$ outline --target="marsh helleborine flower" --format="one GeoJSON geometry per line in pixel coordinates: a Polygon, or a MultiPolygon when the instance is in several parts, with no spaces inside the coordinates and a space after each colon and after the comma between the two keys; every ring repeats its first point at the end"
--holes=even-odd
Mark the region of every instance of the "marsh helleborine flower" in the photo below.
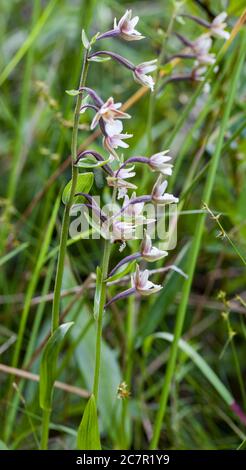
{"type": "Polygon", "coordinates": [[[147,269],[143,271],[140,271],[139,267],[137,264],[136,269],[136,270],[134,274],[131,279],[132,287],[136,289],[136,290],[140,295],[147,296],[157,292],[161,290],[163,286],[155,284],[152,282],[148,280],[149,275],[149,271],[147,269]]]}
{"type": "Polygon", "coordinates": [[[152,195],[151,195],[153,202],[154,202],[159,205],[164,205],[168,204],[177,203],[179,202],[179,199],[175,197],[171,194],[165,192],[165,191],[167,187],[168,183],[165,179],[163,182],[163,179],[161,175],[160,175],[157,180],[152,190],[152,195]]]}
{"type": "Polygon", "coordinates": [[[164,175],[168,175],[168,176],[172,175],[172,169],[173,165],[169,163],[166,163],[171,160],[171,156],[170,156],[166,154],[170,151],[168,150],[153,154],[149,159],[149,165],[152,170],[153,171],[157,171],[164,175]]]}
{"type": "Polygon", "coordinates": [[[123,128],[121,121],[118,119],[128,119],[131,117],[129,114],[125,113],[118,108],[121,108],[121,103],[114,103],[113,97],[110,97],[98,110],[91,124],[92,131],[97,125],[102,118],[106,126],[105,127],[106,131],[108,135],[112,136],[121,132],[123,128]]]}
{"type": "Polygon", "coordinates": [[[150,262],[159,260],[167,256],[169,252],[161,250],[160,250],[152,245],[152,241],[146,230],[145,229],[145,233],[144,238],[141,245],[141,257],[145,260],[150,262]]]}
{"type": "Polygon", "coordinates": [[[216,37],[224,38],[224,39],[228,40],[230,36],[230,33],[227,31],[225,31],[227,24],[224,20],[227,18],[227,13],[225,12],[223,12],[221,13],[215,17],[210,26],[210,30],[212,35],[216,37]]]}
{"type": "Polygon", "coordinates": [[[133,72],[133,74],[135,81],[146,87],[149,87],[153,92],[154,88],[154,82],[153,78],[147,73],[153,72],[157,67],[157,59],[155,59],[150,61],[142,63],[136,66],[133,72]]]}
{"type": "Polygon", "coordinates": [[[195,53],[197,60],[199,64],[214,64],[215,60],[215,54],[209,53],[209,51],[212,45],[212,40],[208,34],[203,34],[194,41],[192,47],[194,53],[195,53]]]}
{"type": "Polygon", "coordinates": [[[114,32],[122,38],[126,40],[126,41],[139,40],[143,39],[144,37],[135,28],[139,20],[139,19],[138,15],[132,18],[132,10],[126,10],[125,14],[121,17],[117,25],[117,20],[115,17],[114,22],[114,32]]]}

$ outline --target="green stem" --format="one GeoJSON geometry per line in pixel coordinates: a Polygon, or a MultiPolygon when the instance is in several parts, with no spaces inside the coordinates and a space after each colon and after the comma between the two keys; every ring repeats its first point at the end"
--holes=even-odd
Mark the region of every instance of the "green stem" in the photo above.
{"type": "Polygon", "coordinates": [[[47,450],[48,446],[49,427],[50,417],[51,411],[49,410],[43,410],[42,429],[42,435],[40,449],[43,450],[47,450]]]}
{"type": "MultiPolygon", "coordinates": [[[[59,320],[60,302],[62,282],[67,241],[68,237],[69,221],[69,215],[73,200],[76,188],[78,173],[78,169],[74,164],[77,157],[77,149],[78,131],[81,102],[82,104],[83,93],[80,93],[77,97],[74,115],[74,120],[71,145],[72,169],[72,180],[71,189],[68,202],[65,207],[62,224],[58,259],[55,283],[52,311],[51,333],[52,335],[59,325],[59,320]]],[[[48,441],[50,413],[44,411],[43,414],[42,427],[41,448],[46,450],[48,441]]],[[[88,50],[85,50],[80,80],[79,87],[85,86],[88,69],[88,50]]]]}
{"type": "MultiPolygon", "coordinates": [[[[171,349],[160,400],[160,404],[154,426],[153,436],[151,441],[150,448],[155,449],[158,445],[162,425],[166,410],[170,387],[175,371],[179,340],[181,336],[187,307],[190,292],[197,259],[199,253],[205,220],[205,214],[201,213],[198,217],[194,238],[190,250],[189,259],[187,264],[188,268],[188,278],[184,284],[181,302],[178,310],[174,333],[174,338],[171,349]]],[[[209,205],[211,195],[214,184],[225,133],[236,91],[237,84],[244,59],[245,53],[246,33],[244,32],[243,40],[241,44],[238,61],[236,61],[234,70],[232,73],[232,81],[230,90],[226,104],[215,151],[211,161],[202,199],[205,204],[209,205]]]]}
{"type": "MultiPolygon", "coordinates": [[[[65,207],[62,224],[59,251],[54,292],[54,297],[52,311],[52,324],[51,331],[53,334],[55,330],[59,325],[60,294],[61,292],[62,282],[67,241],[68,237],[69,221],[69,215],[73,200],[76,188],[78,173],[78,168],[73,164],[77,157],[77,147],[78,129],[80,113],[80,109],[83,95],[81,92],[77,97],[74,115],[74,123],[73,127],[71,148],[72,164],[72,182],[69,200],[65,207]]],[[[87,62],[88,51],[86,50],[84,57],[79,88],[85,86],[88,68],[88,60],[87,62]]]]}
{"type": "Polygon", "coordinates": [[[106,299],[106,283],[105,281],[107,277],[108,271],[109,260],[111,248],[110,241],[106,240],[105,243],[103,256],[102,267],[102,277],[100,289],[100,298],[98,315],[97,322],[96,347],[96,353],[94,374],[93,391],[96,402],[98,398],[99,380],[100,371],[101,353],[102,329],[103,327],[103,317],[104,307],[106,299]]]}

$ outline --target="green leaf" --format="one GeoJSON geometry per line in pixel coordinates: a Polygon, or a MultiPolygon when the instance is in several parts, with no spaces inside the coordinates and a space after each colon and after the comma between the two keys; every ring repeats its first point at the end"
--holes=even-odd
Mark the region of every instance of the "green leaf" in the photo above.
{"type": "Polygon", "coordinates": [[[96,403],[94,395],[92,395],[86,405],[81,423],[78,430],[77,445],[78,450],[101,450],[100,438],[98,424],[98,419],[97,414],[96,403]]]}
{"type": "Polygon", "coordinates": [[[119,279],[123,277],[130,272],[134,265],[135,265],[136,261],[137,260],[134,260],[129,263],[125,265],[127,266],[122,266],[115,274],[110,277],[107,278],[106,281],[114,281],[119,279]]]}
{"type": "MultiPolygon", "coordinates": [[[[78,175],[76,187],[75,192],[75,194],[80,192],[89,193],[90,190],[92,186],[94,180],[94,176],[93,173],[89,172],[90,173],[82,173],[78,175]]],[[[70,192],[72,184],[72,180],[70,180],[65,187],[63,191],[62,198],[62,203],[67,204],[69,200],[70,192]]],[[[73,203],[76,204],[80,203],[84,201],[84,199],[82,196],[78,196],[73,199],[73,203]]]]}
{"type": "Polygon", "coordinates": [[[89,49],[90,47],[90,43],[88,39],[84,29],[82,29],[82,32],[81,37],[83,45],[86,48],[84,49],[89,49]]]}
{"type": "Polygon", "coordinates": [[[108,163],[112,161],[112,157],[110,154],[109,158],[103,161],[99,161],[95,162],[95,159],[92,157],[87,157],[80,160],[79,161],[76,166],[78,167],[87,168],[96,168],[101,167],[108,163]]]}
{"type": "Polygon", "coordinates": [[[104,62],[111,60],[111,59],[112,58],[108,57],[94,56],[96,57],[92,57],[88,59],[88,61],[97,62],[99,63],[104,62]]]}
{"type": "Polygon", "coordinates": [[[100,32],[98,32],[91,38],[90,45],[93,45],[96,41],[98,37],[100,34],[100,32]]]}
{"type": "Polygon", "coordinates": [[[73,322],[69,322],[61,325],[55,330],[54,334],[50,337],[45,346],[42,355],[40,369],[40,380],[39,393],[40,407],[45,410],[50,410],[51,408],[52,395],[53,391],[53,386],[56,379],[57,371],[56,367],[58,355],[62,345],[64,339],[67,333],[73,324],[73,322]]]}
{"type": "Polygon", "coordinates": [[[94,300],[94,311],[93,309],[94,318],[97,319],[98,317],[100,300],[102,277],[102,272],[99,266],[98,265],[96,272],[96,286],[94,300]]]}
{"type": "Polygon", "coordinates": [[[79,90],[72,89],[70,90],[65,90],[66,94],[68,94],[70,96],[77,96],[79,94],[79,90]]]}

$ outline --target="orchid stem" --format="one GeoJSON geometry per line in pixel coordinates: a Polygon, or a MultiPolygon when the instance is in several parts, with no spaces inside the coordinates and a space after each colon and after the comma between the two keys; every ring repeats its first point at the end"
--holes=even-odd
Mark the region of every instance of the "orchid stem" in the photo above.
{"type": "MultiPolygon", "coordinates": [[[[74,165],[77,157],[77,148],[78,132],[80,112],[81,103],[82,103],[83,94],[81,92],[77,97],[74,114],[74,121],[73,126],[71,147],[72,167],[72,181],[69,199],[65,207],[62,224],[60,242],[54,291],[54,296],[52,309],[51,336],[59,326],[60,317],[59,319],[61,291],[62,282],[68,235],[69,223],[69,215],[76,189],[78,173],[78,168],[74,165]]],[[[47,449],[48,443],[49,431],[50,413],[44,411],[43,415],[42,426],[41,447],[43,450],[47,449]]],[[[85,85],[88,69],[88,51],[85,50],[80,80],[80,87],[85,85]]]]}

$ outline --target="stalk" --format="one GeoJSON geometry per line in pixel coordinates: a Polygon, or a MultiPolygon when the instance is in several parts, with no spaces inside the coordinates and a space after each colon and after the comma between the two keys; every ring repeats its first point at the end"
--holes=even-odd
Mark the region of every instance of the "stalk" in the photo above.
{"type": "MultiPolygon", "coordinates": [[[[72,204],[76,188],[78,173],[78,168],[74,164],[77,158],[77,146],[78,130],[80,111],[83,95],[82,91],[77,97],[74,115],[74,122],[72,134],[71,150],[72,164],[72,182],[69,200],[65,207],[62,224],[57,268],[54,292],[54,297],[52,311],[52,334],[59,325],[59,317],[60,297],[64,267],[64,262],[65,258],[69,224],[69,214],[72,204]]],[[[83,87],[85,84],[88,68],[88,64],[87,60],[88,56],[88,52],[86,49],[84,57],[79,87],[83,87]]]]}
{"type": "MultiPolygon", "coordinates": [[[[157,448],[160,436],[162,424],[165,415],[170,386],[175,373],[176,361],[179,341],[181,336],[187,307],[190,292],[197,259],[199,253],[204,226],[205,220],[205,214],[203,213],[198,216],[194,239],[190,249],[189,259],[187,264],[188,268],[188,279],[185,281],[182,293],[182,299],[178,310],[174,333],[174,340],[173,340],[166,372],[165,379],[161,395],[159,410],[155,421],[153,435],[150,445],[150,449],[157,448]]],[[[203,194],[202,200],[205,204],[209,205],[210,200],[220,157],[225,133],[236,91],[237,84],[244,59],[246,50],[246,34],[245,31],[242,39],[238,60],[236,61],[234,70],[232,74],[232,80],[230,90],[226,104],[215,151],[212,158],[203,194]]]]}
{"type": "MultiPolygon", "coordinates": [[[[59,325],[59,316],[60,304],[62,281],[64,269],[64,265],[68,235],[69,223],[69,215],[76,189],[78,173],[78,168],[74,165],[77,158],[77,150],[78,130],[81,104],[83,96],[83,92],[77,96],[74,114],[74,121],[72,135],[71,147],[72,169],[72,181],[69,199],[65,207],[62,224],[58,259],[54,291],[54,296],[52,308],[51,335],[59,325]]],[[[48,446],[49,426],[51,412],[44,410],[43,413],[42,426],[41,449],[46,450],[48,446]]],[[[85,50],[80,80],[79,87],[85,86],[88,69],[88,50],[85,50]]]]}
{"type": "Polygon", "coordinates": [[[101,266],[102,272],[102,277],[100,289],[100,298],[98,315],[97,322],[96,345],[96,353],[94,374],[93,389],[93,393],[95,397],[96,403],[98,399],[99,379],[100,373],[101,351],[102,334],[103,322],[103,317],[104,307],[106,299],[106,283],[105,281],[107,277],[111,247],[110,242],[111,241],[105,240],[104,251],[103,255],[102,268],[101,266]]]}

